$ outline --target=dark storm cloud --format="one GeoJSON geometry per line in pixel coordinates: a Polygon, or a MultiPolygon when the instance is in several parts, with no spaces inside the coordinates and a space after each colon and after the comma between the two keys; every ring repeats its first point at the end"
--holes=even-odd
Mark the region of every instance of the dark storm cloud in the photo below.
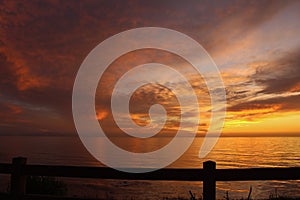
{"type": "MultiPolygon", "coordinates": [[[[13,116],[22,115],[22,119],[32,119],[48,127],[57,122],[54,116],[72,126],[71,107],[72,90],[73,82],[80,64],[92,48],[110,36],[131,28],[146,26],[160,26],[177,30],[187,34],[199,41],[208,50],[222,52],[229,48],[233,49],[234,41],[264,22],[270,19],[289,2],[277,1],[255,1],[251,2],[243,1],[167,1],[62,1],[8,1],[0,1],[0,95],[2,108],[1,112],[3,116],[13,116]],[[17,107],[24,112],[20,113],[12,111],[17,107]],[[32,109],[32,107],[43,108],[39,110],[32,109]]],[[[256,82],[266,86],[265,93],[274,91],[271,79],[262,78],[262,72],[258,71],[253,77],[256,82]]],[[[294,83],[290,83],[286,80],[278,79],[286,82],[286,87],[291,88],[294,83]]]]}
{"type": "MultiPolygon", "coordinates": [[[[269,99],[254,100],[237,104],[228,108],[228,111],[242,111],[270,109],[271,110],[270,112],[274,113],[278,111],[292,111],[299,110],[300,106],[300,95],[293,95],[289,96],[283,96],[268,98],[269,99]]],[[[247,115],[247,113],[244,114],[247,115]]],[[[257,113],[260,114],[262,113],[257,113]]]]}
{"type": "Polygon", "coordinates": [[[255,113],[246,113],[246,111],[253,110],[269,110],[268,112],[262,113],[258,112],[257,115],[267,114],[282,111],[297,111],[300,107],[300,95],[296,92],[300,92],[300,52],[299,49],[288,53],[282,53],[279,58],[269,62],[257,66],[254,74],[248,77],[248,80],[233,86],[227,87],[227,95],[231,106],[228,107],[228,111],[236,112],[245,111],[245,115],[255,115],[255,113]],[[246,87],[254,84],[262,89],[255,91],[251,90],[251,86],[247,91],[246,87]],[[254,100],[252,99],[258,97],[254,100]]]}
{"type": "Polygon", "coordinates": [[[297,51],[285,54],[284,56],[279,59],[264,65],[257,67],[255,74],[250,77],[255,83],[264,87],[264,88],[260,93],[270,94],[275,93],[282,93],[288,91],[300,91],[300,50],[298,49],[297,51]]]}
{"type": "MultiPolygon", "coordinates": [[[[79,30],[79,3],[68,1],[59,2],[51,1],[30,1],[26,2],[20,1],[2,1],[0,5],[0,12],[1,16],[0,21],[1,28],[0,33],[2,42],[0,49],[1,75],[0,85],[2,96],[11,103],[18,102],[18,106],[25,110],[29,110],[27,118],[33,118],[38,121],[44,121],[33,116],[34,112],[43,117],[45,121],[49,120],[53,121],[52,116],[57,115],[65,115],[66,121],[71,121],[71,116],[70,99],[73,79],[81,59],[79,47],[80,41],[76,40],[81,36],[75,32],[79,30]],[[39,108],[46,108],[33,110],[27,106],[39,108]],[[77,48],[75,45],[77,41],[77,48]]],[[[6,115],[12,115],[9,111],[6,115]]]]}

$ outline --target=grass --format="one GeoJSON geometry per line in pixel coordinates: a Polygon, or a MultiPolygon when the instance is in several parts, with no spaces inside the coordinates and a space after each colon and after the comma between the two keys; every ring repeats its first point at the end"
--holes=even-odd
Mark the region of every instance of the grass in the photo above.
{"type": "MultiPolygon", "coordinates": [[[[292,197],[282,196],[278,194],[277,189],[275,189],[273,194],[273,191],[269,196],[269,198],[263,200],[300,200],[300,197],[292,197]]],[[[249,192],[247,198],[242,198],[238,199],[230,198],[230,197],[228,190],[222,200],[256,200],[251,198],[252,191],[252,187],[250,187],[249,192]]],[[[204,199],[202,197],[196,198],[194,194],[190,191],[189,190],[190,198],[184,198],[180,197],[176,198],[163,198],[163,200],[200,200],[204,199]]]]}
{"type": "Polygon", "coordinates": [[[50,195],[61,196],[65,195],[67,191],[67,187],[65,183],[62,181],[60,181],[53,177],[39,176],[28,176],[26,180],[26,193],[29,194],[37,194],[50,195]]]}
{"type": "MultiPolygon", "coordinates": [[[[29,194],[36,194],[47,195],[62,196],[66,194],[67,192],[67,185],[63,181],[57,180],[57,179],[53,177],[41,176],[27,176],[26,181],[26,193],[29,194]]],[[[270,193],[269,198],[263,200],[300,200],[300,197],[289,197],[278,194],[276,187],[274,191],[275,192],[270,193]]],[[[190,191],[189,192],[189,198],[183,197],[165,197],[161,200],[203,200],[202,194],[200,197],[196,197],[196,195],[190,191]]],[[[221,200],[256,200],[251,198],[252,191],[252,187],[250,187],[249,192],[247,196],[247,198],[241,198],[237,199],[231,198],[229,192],[227,191],[225,195],[221,200]]],[[[108,197],[107,195],[106,199],[110,200],[115,199],[112,197],[108,197]]],[[[1,200],[1,196],[0,194],[0,198],[1,200]]]]}

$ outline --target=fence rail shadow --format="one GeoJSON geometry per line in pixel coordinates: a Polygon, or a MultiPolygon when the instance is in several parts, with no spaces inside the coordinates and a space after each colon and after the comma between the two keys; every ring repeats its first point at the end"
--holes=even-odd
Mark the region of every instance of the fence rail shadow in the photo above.
{"type": "Polygon", "coordinates": [[[212,161],[207,161],[203,163],[203,169],[172,169],[168,168],[146,173],[128,173],[105,167],[90,167],[68,166],[31,165],[26,164],[27,159],[22,157],[17,157],[12,159],[12,164],[0,164],[0,174],[11,174],[11,185],[10,194],[6,195],[2,194],[1,199],[14,199],[12,200],[27,199],[75,199],[77,198],[55,197],[42,197],[25,194],[26,176],[30,175],[41,176],[69,177],[78,178],[88,178],[130,180],[153,180],[176,181],[199,181],[203,182],[203,200],[216,200],[216,181],[240,181],[263,180],[300,180],[300,167],[284,168],[261,168],[239,169],[216,169],[216,163],[212,161]]]}

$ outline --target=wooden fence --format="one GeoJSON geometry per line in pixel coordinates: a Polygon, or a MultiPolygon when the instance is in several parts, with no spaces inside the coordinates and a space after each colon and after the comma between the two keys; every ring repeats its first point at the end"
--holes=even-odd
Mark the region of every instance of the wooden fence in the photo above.
{"type": "MultiPolygon", "coordinates": [[[[216,163],[212,161],[207,161],[203,163],[203,169],[168,169],[168,168],[146,173],[128,173],[105,167],[90,167],[68,166],[31,165],[26,165],[26,158],[20,157],[12,159],[12,164],[0,164],[0,174],[11,174],[11,183],[9,199],[34,199],[29,197],[25,193],[26,176],[30,175],[43,176],[68,177],[83,178],[115,179],[132,180],[153,180],[176,181],[203,181],[203,200],[216,200],[216,181],[239,181],[262,180],[300,180],[300,167],[284,168],[262,168],[240,169],[216,169],[216,163]]],[[[59,199],[54,197],[48,197],[47,199],[59,199]]],[[[41,198],[46,199],[46,197],[41,198]]]]}

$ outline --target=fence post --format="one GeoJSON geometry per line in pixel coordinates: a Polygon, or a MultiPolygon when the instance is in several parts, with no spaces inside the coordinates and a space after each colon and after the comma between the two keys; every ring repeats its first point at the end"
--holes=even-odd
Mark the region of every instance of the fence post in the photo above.
{"type": "Polygon", "coordinates": [[[11,192],[12,199],[21,199],[24,194],[25,194],[25,190],[26,178],[24,174],[23,175],[24,168],[26,164],[27,158],[21,157],[14,157],[12,161],[12,165],[11,184],[11,189],[10,194],[11,192]]]}
{"type": "Polygon", "coordinates": [[[216,200],[216,174],[215,176],[216,163],[212,161],[207,161],[203,163],[204,176],[203,179],[203,199],[206,200],[216,200]]]}

